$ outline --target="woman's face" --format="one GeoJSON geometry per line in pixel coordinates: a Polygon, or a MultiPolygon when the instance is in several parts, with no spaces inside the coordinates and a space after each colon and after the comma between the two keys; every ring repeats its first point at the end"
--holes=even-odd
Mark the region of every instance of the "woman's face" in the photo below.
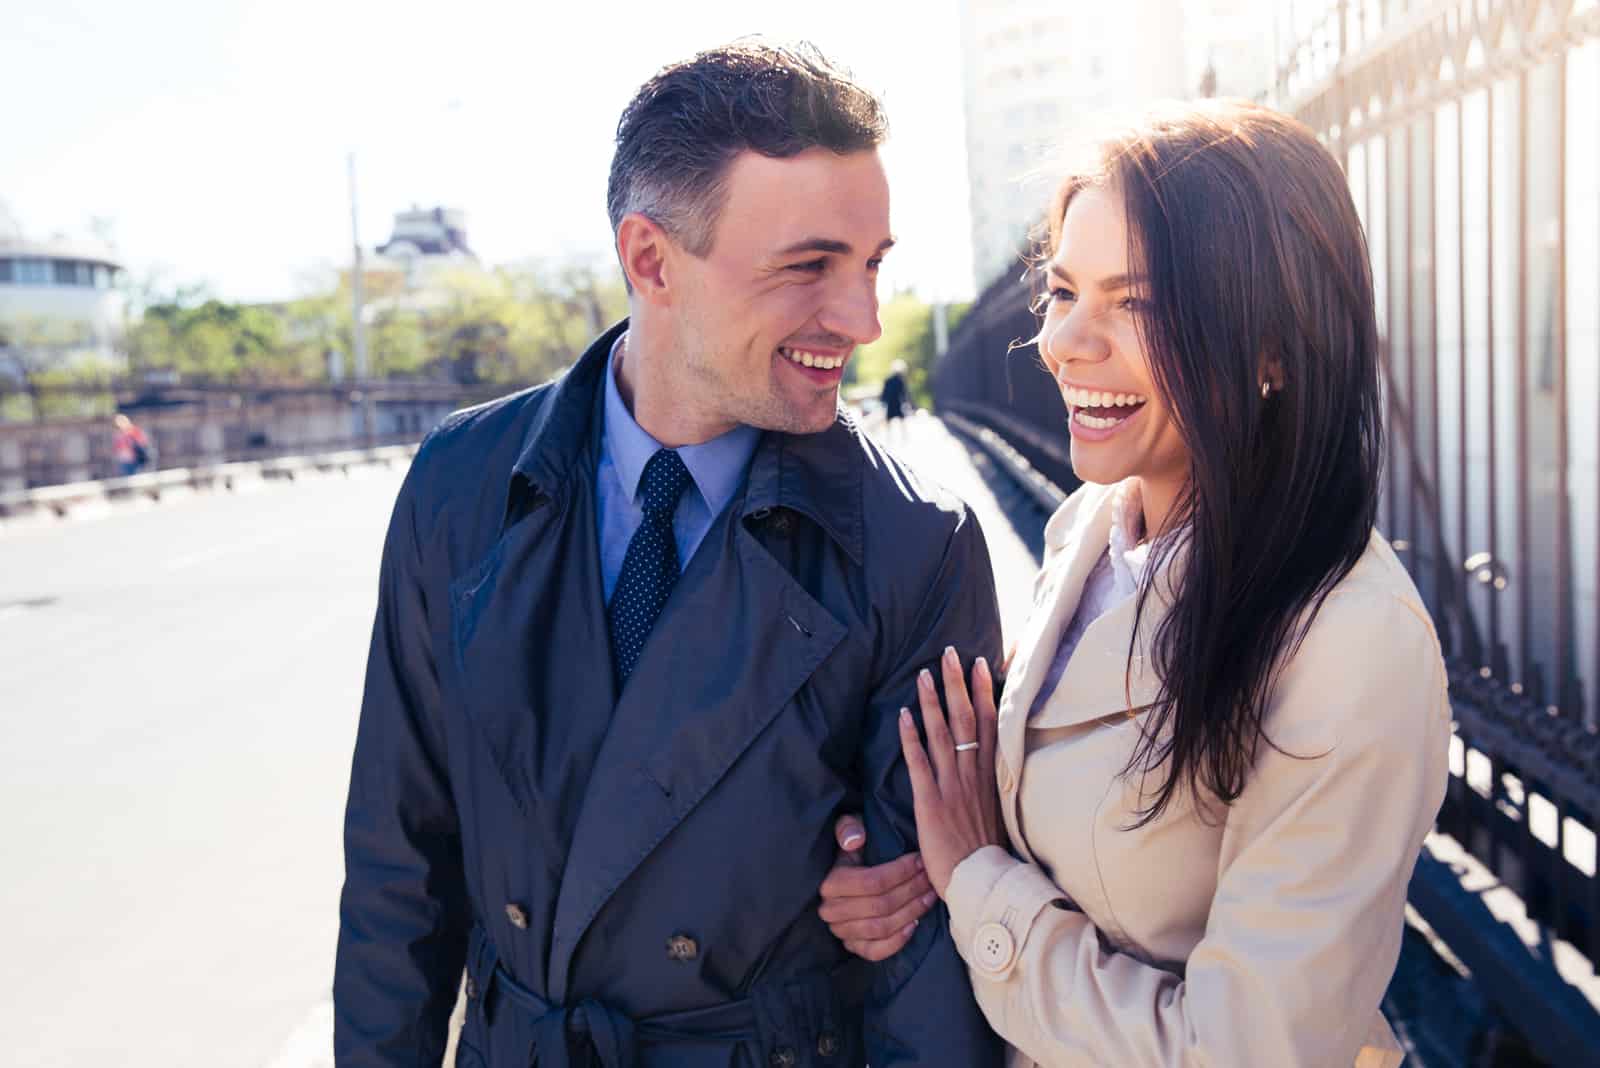
{"type": "Polygon", "coordinates": [[[1108,485],[1136,475],[1143,481],[1147,498],[1154,492],[1171,498],[1187,477],[1190,457],[1163,398],[1158,394],[1136,323],[1136,308],[1149,294],[1130,261],[1123,202],[1117,190],[1090,186],[1073,195],[1066,210],[1057,249],[1048,266],[1049,303],[1038,344],[1043,360],[1058,384],[1069,414],[1072,465],[1079,479],[1108,485]]]}

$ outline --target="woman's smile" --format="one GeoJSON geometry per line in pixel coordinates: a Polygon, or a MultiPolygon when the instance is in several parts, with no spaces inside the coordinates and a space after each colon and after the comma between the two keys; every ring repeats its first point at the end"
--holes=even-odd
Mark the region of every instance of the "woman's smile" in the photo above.
{"type": "Polygon", "coordinates": [[[1062,383],[1062,395],[1069,414],[1069,429],[1074,437],[1093,442],[1107,439],[1142,411],[1148,399],[1138,392],[1089,389],[1062,383]]]}

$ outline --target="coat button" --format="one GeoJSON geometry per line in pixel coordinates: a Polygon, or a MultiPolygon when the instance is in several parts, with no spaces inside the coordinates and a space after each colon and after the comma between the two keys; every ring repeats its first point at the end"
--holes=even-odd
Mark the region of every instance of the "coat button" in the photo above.
{"type": "Polygon", "coordinates": [[[776,1048],[769,1057],[769,1064],[774,1068],[792,1068],[798,1062],[795,1052],[790,1046],[776,1048]]]}
{"type": "Polygon", "coordinates": [[[1015,950],[1014,938],[1004,925],[996,922],[982,924],[975,934],[973,948],[975,961],[980,970],[993,974],[1004,971],[1014,958],[1015,950]]]}
{"type": "Polygon", "coordinates": [[[679,933],[669,938],[667,942],[667,955],[669,959],[676,961],[692,961],[698,957],[699,949],[696,940],[684,934],[679,933]]]}
{"type": "Polygon", "coordinates": [[[505,913],[510,923],[519,930],[527,930],[529,922],[526,911],[520,906],[514,903],[510,903],[505,906],[505,913]]]}
{"type": "Polygon", "coordinates": [[[824,1031],[819,1035],[817,1049],[819,1055],[825,1058],[830,1058],[838,1054],[839,1046],[837,1038],[832,1031],[824,1031]]]}

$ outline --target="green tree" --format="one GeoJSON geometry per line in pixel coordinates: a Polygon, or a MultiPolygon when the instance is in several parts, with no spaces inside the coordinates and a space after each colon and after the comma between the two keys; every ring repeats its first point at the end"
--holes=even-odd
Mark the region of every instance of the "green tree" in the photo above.
{"type": "Polygon", "coordinates": [[[109,413],[113,402],[108,388],[113,368],[94,348],[94,340],[87,324],[35,316],[0,320],[0,419],[17,421],[84,417],[109,413]]]}
{"type": "MultiPolygon", "coordinates": [[[[911,291],[897,293],[880,307],[880,319],[883,331],[878,340],[860,348],[848,366],[852,368],[851,382],[863,387],[882,382],[888,375],[895,360],[904,360],[907,365],[907,384],[913,399],[919,406],[931,406],[931,374],[935,360],[934,306],[927,304],[911,291]]],[[[947,328],[952,331],[971,304],[953,304],[946,307],[947,328]]]]}

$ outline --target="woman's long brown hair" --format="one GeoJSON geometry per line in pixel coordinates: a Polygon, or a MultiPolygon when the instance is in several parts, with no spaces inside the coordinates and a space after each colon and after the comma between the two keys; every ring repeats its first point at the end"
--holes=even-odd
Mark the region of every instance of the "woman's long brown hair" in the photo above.
{"type": "MultiPolygon", "coordinates": [[[[1169,611],[1155,629],[1151,648],[1163,685],[1127,771],[1161,771],[1161,782],[1139,814],[1138,826],[1159,817],[1182,787],[1227,803],[1239,797],[1264,736],[1263,721],[1275,679],[1304,636],[1324,598],[1364,553],[1374,524],[1382,453],[1377,328],[1365,238],[1341,167],[1305,126],[1264,106],[1217,101],[1163,114],[1104,144],[1094,167],[1065,181],[1049,216],[1052,250],[1072,195],[1089,185],[1104,185],[1122,195],[1132,264],[1148,280],[1138,324],[1155,382],[1191,455],[1188,482],[1154,549],[1148,573],[1157,577],[1178,552],[1169,611]]],[[[1140,590],[1137,612],[1142,619],[1152,587],[1140,590]]]]}

